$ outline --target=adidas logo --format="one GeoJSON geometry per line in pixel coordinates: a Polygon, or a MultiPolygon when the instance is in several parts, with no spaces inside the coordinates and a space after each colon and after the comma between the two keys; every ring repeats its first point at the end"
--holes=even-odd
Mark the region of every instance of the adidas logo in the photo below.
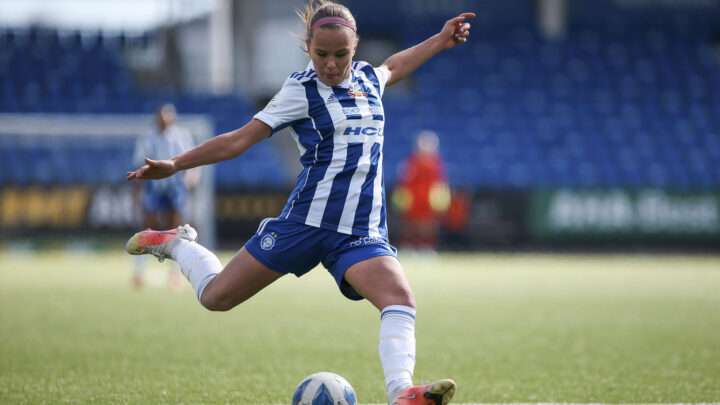
{"type": "Polygon", "coordinates": [[[333,94],[331,94],[326,101],[326,104],[330,103],[337,102],[339,101],[337,97],[333,94]]]}

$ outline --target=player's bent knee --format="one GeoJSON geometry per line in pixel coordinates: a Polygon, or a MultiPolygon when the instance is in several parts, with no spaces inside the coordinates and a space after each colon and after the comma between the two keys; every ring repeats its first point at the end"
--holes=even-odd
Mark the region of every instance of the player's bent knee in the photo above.
{"type": "Polygon", "coordinates": [[[406,305],[413,308],[416,308],[416,300],[412,290],[407,298],[407,303],[406,305]]]}
{"type": "Polygon", "coordinates": [[[222,312],[227,311],[233,308],[235,306],[221,300],[216,299],[213,297],[206,297],[204,294],[201,300],[201,304],[207,309],[211,311],[215,311],[222,312]]]}
{"type": "Polygon", "coordinates": [[[400,305],[415,308],[416,306],[416,300],[412,291],[408,289],[399,288],[370,299],[373,304],[380,310],[388,306],[395,305],[400,305]]]}
{"type": "Polygon", "coordinates": [[[414,295],[412,291],[408,289],[404,289],[393,298],[398,301],[396,304],[390,304],[393,305],[402,305],[414,308],[416,307],[416,300],[414,295]]]}
{"type": "Polygon", "coordinates": [[[396,283],[390,292],[388,299],[393,302],[388,305],[402,305],[414,308],[416,307],[416,301],[415,296],[412,290],[408,284],[405,281],[404,283],[396,283]]]}
{"type": "Polygon", "coordinates": [[[206,289],[202,294],[200,301],[202,306],[211,311],[215,311],[222,312],[227,311],[235,307],[240,303],[232,297],[225,294],[219,294],[215,291],[211,289],[206,289]]]}

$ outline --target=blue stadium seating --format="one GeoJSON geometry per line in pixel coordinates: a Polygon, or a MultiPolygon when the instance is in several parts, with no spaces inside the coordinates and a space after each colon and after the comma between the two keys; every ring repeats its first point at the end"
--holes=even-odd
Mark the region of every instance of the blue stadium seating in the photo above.
{"type": "MultiPolygon", "coordinates": [[[[400,161],[410,152],[415,135],[422,129],[434,129],[441,137],[441,149],[452,185],[474,188],[613,187],[720,188],[720,60],[712,42],[713,28],[720,27],[720,13],[658,11],[637,13],[604,8],[605,18],[598,18],[598,2],[587,1],[571,7],[570,26],[564,40],[552,41],[542,38],[533,26],[531,1],[496,2],[473,22],[471,45],[437,55],[413,74],[411,92],[386,91],[385,182],[392,187],[400,161]]],[[[238,95],[220,97],[194,94],[160,94],[134,87],[118,53],[128,41],[143,39],[30,29],[0,31],[0,112],[121,113],[146,113],[163,101],[174,101],[181,112],[211,114],[219,134],[243,124],[253,113],[249,103],[238,95]]],[[[126,144],[111,142],[104,144],[40,144],[11,137],[0,142],[0,182],[21,184],[84,181],[120,181],[132,153],[126,144]],[[39,170],[39,160],[49,167],[70,169],[39,170]]],[[[221,187],[285,187],[282,163],[268,142],[258,144],[239,159],[217,165],[216,180],[221,187]]],[[[398,32],[405,45],[413,45],[436,31],[438,18],[402,8],[416,2],[394,2],[389,6],[408,17],[398,22],[389,12],[382,16],[357,14],[358,24],[373,33],[398,32]]]]}
{"type": "MultiPolygon", "coordinates": [[[[164,102],[173,101],[181,113],[203,113],[213,117],[217,133],[231,131],[248,120],[252,113],[246,100],[239,95],[219,96],[191,94],[177,94],[139,89],[133,85],[120,57],[123,45],[131,40],[124,36],[82,35],[77,32],[61,34],[56,30],[34,28],[25,30],[0,30],[0,112],[63,113],[148,113],[164,102]]],[[[51,184],[117,182],[122,181],[124,171],[131,166],[133,145],[124,140],[107,140],[57,138],[49,144],[47,138],[7,136],[0,145],[1,167],[0,184],[51,184]]],[[[249,152],[246,157],[221,164],[216,171],[219,184],[225,187],[259,186],[280,187],[284,185],[284,174],[281,167],[268,163],[280,161],[272,148],[260,146],[249,152]]]]}

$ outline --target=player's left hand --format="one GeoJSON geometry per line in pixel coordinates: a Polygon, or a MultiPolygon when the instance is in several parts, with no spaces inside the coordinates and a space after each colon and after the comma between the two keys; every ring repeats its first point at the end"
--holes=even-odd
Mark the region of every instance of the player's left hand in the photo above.
{"type": "Polygon", "coordinates": [[[454,18],[447,21],[438,35],[441,40],[441,47],[445,50],[450,49],[457,45],[467,42],[470,32],[470,24],[464,21],[467,19],[475,17],[475,13],[469,12],[465,12],[454,18]]]}

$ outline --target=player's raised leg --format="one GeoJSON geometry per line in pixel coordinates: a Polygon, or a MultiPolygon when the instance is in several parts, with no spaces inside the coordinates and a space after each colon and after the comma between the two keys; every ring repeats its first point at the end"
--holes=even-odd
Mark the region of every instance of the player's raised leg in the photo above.
{"type": "Polygon", "coordinates": [[[284,275],[266,267],[251,255],[242,247],[220,273],[207,284],[200,300],[204,307],[214,311],[226,311],[245,301],[284,275]]]}
{"type": "Polygon", "coordinates": [[[345,279],[353,288],[381,311],[381,321],[379,341],[379,353],[384,373],[390,405],[446,405],[455,393],[455,383],[448,379],[421,386],[413,386],[412,379],[415,363],[415,298],[399,261],[393,256],[386,255],[371,258],[354,264],[345,272],[345,279]]]}
{"type": "Polygon", "coordinates": [[[244,248],[239,251],[227,266],[223,267],[216,255],[196,242],[198,233],[187,224],[172,230],[160,231],[148,230],[137,233],[127,242],[127,251],[132,255],[151,254],[162,260],[169,257],[177,261],[182,273],[189,281],[196,293],[198,299],[208,310],[221,311],[228,310],[251,297],[256,293],[283,275],[267,268],[246,252],[244,248]]]}

